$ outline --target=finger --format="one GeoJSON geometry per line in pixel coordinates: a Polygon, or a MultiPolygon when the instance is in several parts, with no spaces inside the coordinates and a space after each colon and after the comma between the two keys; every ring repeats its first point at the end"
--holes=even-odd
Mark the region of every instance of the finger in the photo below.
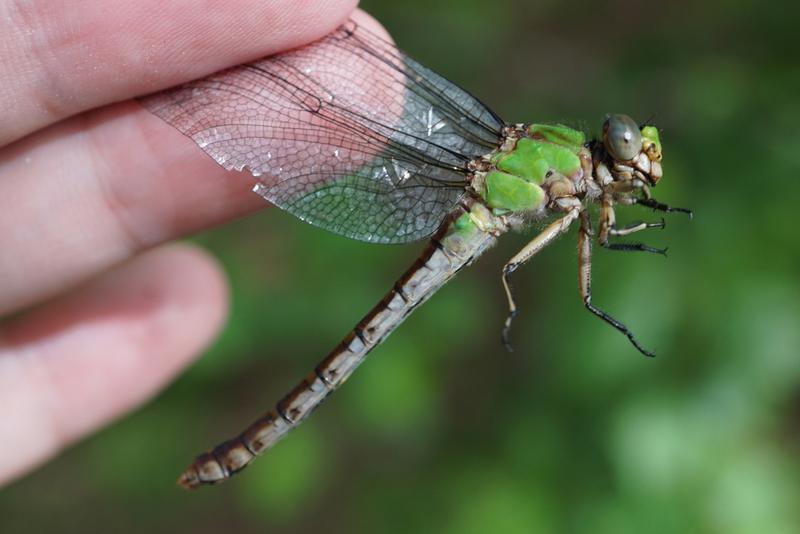
{"type": "Polygon", "coordinates": [[[267,205],[251,191],[253,179],[247,174],[226,172],[188,140],[134,103],[130,102],[95,111],[59,124],[16,143],[0,157],[0,193],[4,206],[0,214],[0,315],[23,308],[67,290],[114,265],[128,260],[142,250],[181,235],[195,231],[267,205]]]}
{"type": "MultiPolygon", "coordinates": [[[[265,205],[263,201],[249,191],[255,182],[249,174],[224,171],[191,141],[135,103],[126,103],[90,112],[29,136],[0,152],[0,194],[4,207],[0,214],[0,315],[48,298],[129,257],[143,249],[184,234],[210,226],[265,205]]],[[[380,28],[372,21],[371,28],[380,28]]]]}
{"type": "Polygon", "coordinates": [[[332,31],[355,8],[356,0],[326,0],[314,2],[298,2],[291,0],[239,0],[228,2],[197,2],[190,0],[88,0],[81,2],[39,1],[0,3],[0,145],[68,116],[102,105],[123,100],[205,75],[236,64],[308,43],[332,31]]]}
{"type": "Polygon", "coordinates": [[[219,329],[225,315],[227,298],[223,277],[214,261],[198,250],[184,246],[169,246],[143,255],[64,298],[5,325],[0,333],[0,483],[16,477],[47,459],[65,446],[141,403],[155,393],[207,345],[219,329]]]}

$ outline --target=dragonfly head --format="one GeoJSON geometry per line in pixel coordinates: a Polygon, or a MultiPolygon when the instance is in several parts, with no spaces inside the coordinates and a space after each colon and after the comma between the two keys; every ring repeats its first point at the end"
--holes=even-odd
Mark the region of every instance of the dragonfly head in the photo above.
{"type": "Polygon", "coordinates": [[[662,176],[661,159],[662,159],[661,146],[657,128],[650,125],[639,126],[628,115],[616,114],[607,117],[603,125],[602,134],[602,144],[609,163],[608,168],[615,180],[630,180],[637,178],[650,185],[655,186],[662,176]]]}

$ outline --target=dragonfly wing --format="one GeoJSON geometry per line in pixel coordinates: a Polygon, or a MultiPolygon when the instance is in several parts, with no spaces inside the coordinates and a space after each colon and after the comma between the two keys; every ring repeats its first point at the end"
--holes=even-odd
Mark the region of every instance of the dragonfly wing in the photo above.
{"type": "Polygon", "coordinates": [[[494,113],[467,92],[401,53],[391,44],[350,21],[331,34],[306,47],[227,70],[142,99],[145,107],[184,133],[226,169],[248,170],[259,180],[257,191],[266,199],[306,221],[345,236],[370,242],[397,243],[421,239],[434,232],[465,192],[467,163],[499,146],[503,123],[494,113]]]}

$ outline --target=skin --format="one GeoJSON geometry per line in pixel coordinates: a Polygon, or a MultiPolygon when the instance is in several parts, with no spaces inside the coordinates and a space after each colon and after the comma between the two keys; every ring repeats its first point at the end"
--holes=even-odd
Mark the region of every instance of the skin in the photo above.
{"type": "MultiPolygon", "coordinates": [[[[204,3],[201,11],[189,0],[89,0],[77,3],[38,1],[0,3],[0,212],[0,442],[0,483],[13,480],[88,433],[94,431],[150,398],[205,349],[224,321],[227,307],[227,286],[217,263],[200,250],[167,242],[255,210],[265,203],[250,192],[252,182],[232,176],[197,150],[195,144],[130,99],[243,62],[304,44],[328,33],[351,14],[356,1],[242,0],[204,3]]],[[[360,21],[378,31],[377,23],[359,13],[360,21]]]]}

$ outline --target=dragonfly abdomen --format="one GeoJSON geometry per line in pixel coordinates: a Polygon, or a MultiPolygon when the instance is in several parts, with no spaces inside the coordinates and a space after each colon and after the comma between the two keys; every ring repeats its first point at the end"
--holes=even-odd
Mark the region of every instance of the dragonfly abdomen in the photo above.
{"type": "Polygon", "coordinates": [[[277,403],[275,407],[238,436],[197,457],[178,479],[179,484],[188,489],[223,481],[242,469],[258,456],[270,448],[293,428],[299,424],[337,388],[342,385],[373,348],[380,344],[407,316],[462,269],[477,258],[495,242],[497,233],[504,230],[496,228],[478,228],[473,219],[492,217],[482,205],[476,204],[470,214],[460,208],[434,237],[419,258],[394,285],[384,297],[313,371],[277,403]]]}

